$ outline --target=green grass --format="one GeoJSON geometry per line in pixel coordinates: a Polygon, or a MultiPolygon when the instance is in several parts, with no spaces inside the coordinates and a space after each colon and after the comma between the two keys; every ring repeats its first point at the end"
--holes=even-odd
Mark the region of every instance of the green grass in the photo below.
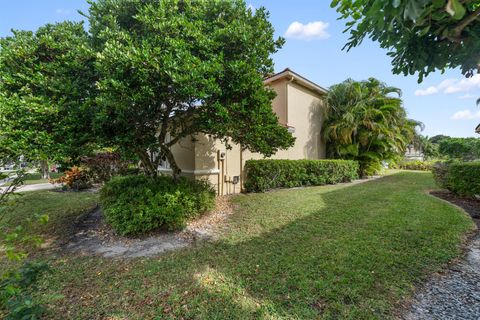
{"type": "MultiPolygon", "coordinates": [[[[24,181],[24,185],[31,185],[36,184],[47,183],[50,181],[47,179],[42,179],[40,173],[28,173],[25,177],[24,181]]],[[[62,174],[64,173],[57,173],[53,172],[49,174],[51,179],[56,179],[64,175],[62,174]]],[[[7,184],[3,184],[6,186],[10,185],[10,183],[5,183],[7,184]]]]}
{"type": "Polygon", "coordinates": [[[29,218],[46,214],[50,217],[47,225],[32,224],[32,233],[40,233],[47,236],[65,236],[65,232],[69,232],[67,227],[73,219],[80,215],[91,210],[97,205],[98,195],[88,192],[68,192],[46,191],[36,191],[21,194],[16,196],[15,201],[15,205],[7,209],[9,211],[0,223],[0,227],[14,227],[18,225],[25,225],[25,221],[29,218]]]}
{"type": "MultiPolygon", "coordinates": [[[[42,280],[39,296],[47,302],[50,318],[59,319],[293,319],[384,319],[393,317],[398,307],[412,292],[413,288],[429,274],[438,270],[447,262],[459,254],[462,239],[473,227],[472,221],[460,210],[427,194],[425,190],[435,188],[431,174],[422,172],[403,172],[380,179],[353,186],[331,186],[279,191],[270,193],[241,195],[234,198],[235,212],[228,220],[220,239],[214,243],[206,243],[173,252],[154,258],[134,259],[125,261],[73,255],[67,255],[51,258],[52,272],[42,280]]],[[[59,194],[66,206],[70,201],[70,194],[59,194]]],[[[49,205],[60,199],[46,199],[44,206],[47,212],[49,205]]],[[[49,193],[37,192],[38,200],[49,193]]],[[[54,204],[55,211],[61,210],[61,206],[54,204]]]]}

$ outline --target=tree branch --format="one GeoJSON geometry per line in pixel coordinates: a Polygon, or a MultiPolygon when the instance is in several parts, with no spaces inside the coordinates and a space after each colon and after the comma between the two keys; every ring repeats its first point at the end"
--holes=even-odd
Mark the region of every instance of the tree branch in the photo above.
{"type": "Polygon", "coordinates": [[[456,25],[453,29],[455,38],[460,38],[462,31],[471,23],[480,16],[480,7],[466,17],[456,25]]]}

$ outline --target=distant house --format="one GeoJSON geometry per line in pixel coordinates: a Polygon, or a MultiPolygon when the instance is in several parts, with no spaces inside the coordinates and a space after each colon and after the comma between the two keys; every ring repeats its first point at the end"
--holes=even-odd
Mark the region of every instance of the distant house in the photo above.
{"type": "MultiPolygon", "coordinates": [[[[286,150],[281,150],[270,158],[277,159],[321,159],[326,157],[326,144],[321,138],[321,133],[324,110],[323,98],[328,91],[324,88],[305,78],[289,69],[285,69],[281,72],[271,76],[264,81],[265,85],[274,89],[277,95],[272,103],[272,107],[278,118],[280,124],[288,128],[296,139],[294,146],[286,150]]],[[[198,179],[202,178],[209,180],[216,189],[219,195],[231,194],[240,192],[244,181],[244,165],[246,160],[253,159],[263,159],[262,155],[253,153],[249,151],[242,151],[239,145],[232,145],[232,149],[227,149],[223,143],[204,134],[199,134],[193,139],[184,139],[171,148],[183,175],[198,179]]],[[[168,162],[164,162],[159,170],[166,173],[171,172],[168,162]]]]}
{"type": "Polygon", "coordinates": [[[407,146],[406,151],[404,155],[404,158],[407,160],[424,160],[424,156],[423,151],[424,150],[418,149],[412,144],[411,144],[407,146]]]}

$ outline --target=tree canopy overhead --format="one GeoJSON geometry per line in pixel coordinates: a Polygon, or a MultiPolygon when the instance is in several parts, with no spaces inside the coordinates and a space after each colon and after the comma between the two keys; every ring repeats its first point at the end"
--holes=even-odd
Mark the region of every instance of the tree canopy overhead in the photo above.
{"type": "Polygon", "coordinates": [[[366,36],[380,43],[381,47],[389,50],[388,55],[392,57],[393,72],[397,74],[412,75],[418,71],[419,82],[430,73],[437,70],[460,67],[463,75],[469,77],[479,71],[480,67],[480,2],[476,0],[332,0],[331,5],[341,14],[340,19],[348,19],[346,32],[350,32],[350,38],[345,46],[348,50],[361,44],[366,36]]]}
{"type": "Polygon", "coordinates": [[[95,128],[105,142],[120,146],[124,151],[136,154],[141,160],[147,172],[154,175],[161,160],[167,159],[175,174],[181,172],[169,148],[181,139],[192,137],[199,133],[208,134],[220,139],[227,139],[255,152],[269,156],[281,148],[287,148],[293,144],[293,138],[286,128],[279,125],[270,105],[275,94],[264,86],[263,81],[265,75],[273,72],[272,54],[282,46],[284,39],[273,39],[274,30],[268,19],[268,13],[263,7],[253,12],[241,1],[209,1],[134,0],[128,1],[100,0],[90,2],[91,6],[88,15],[95,49],[98,53],[96,66],[99,73],[98,111],[95,120],[95,128]],[[158,151],[153,156],[151,151],[158,151]]]}
{"type": "Polygon", "coordinates": [[[93,137],[90,130],[91,118],[91,106],[96,91],[94,65],[95,55],[89,46],[88,36],[81,23],[65,22],[56,24],[48,24],[40,28],[36,32],[24,31],[13,31],[13,35],[0,40],[0,148],[6,156],[22,155],[31,160],[59,159],[79,156],[93,137]]]}

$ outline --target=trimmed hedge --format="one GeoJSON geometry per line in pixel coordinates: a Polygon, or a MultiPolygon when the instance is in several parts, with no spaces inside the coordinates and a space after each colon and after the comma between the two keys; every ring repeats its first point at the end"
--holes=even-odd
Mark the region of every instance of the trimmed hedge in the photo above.
{"type": "Polygon", "coordinates": [[[480,195],[480,161],[476,161],[474,162],[463,162],[441,163],[435,164],[432,170],[435,180],[440,187],[445,188],[456,194],[464,196],[470,196],[480,195]]]}
{"type": "Polygon", "coordinates": [[[279,188],[287,188],[303,186],[333,184],[341,182],[347,182],[358,178],[359,165],[358,162],[349,160],[274,160],[268,159],[266,160],[247,160],[245,166],[246,174],[245,189],[249,192],[262,192],[270,189],[279,188]]]}
{"type": "Polygon", "coordinates": [[[160,176],[155,178],[137,175],[139,176],[118,176],[113,178],[105,184],[100,193],[100,203],[107,221],[120,235],[141,234],[160,228],[165,228],[173,230],[184,228],[188,220],[192,219],[213,208],[215,201],[215,190],[205,181],[191,180],[181,177],[177,182],[168,176],[160,176]]]}
{"type": "Polygon", "coordinates": [[[403,160],[398,163],[397,167],[400,169],[409,170],[415,170],[428,171],[432,170],[432,167],[434,163],[433,161],[412,160],[403,160]]]}

